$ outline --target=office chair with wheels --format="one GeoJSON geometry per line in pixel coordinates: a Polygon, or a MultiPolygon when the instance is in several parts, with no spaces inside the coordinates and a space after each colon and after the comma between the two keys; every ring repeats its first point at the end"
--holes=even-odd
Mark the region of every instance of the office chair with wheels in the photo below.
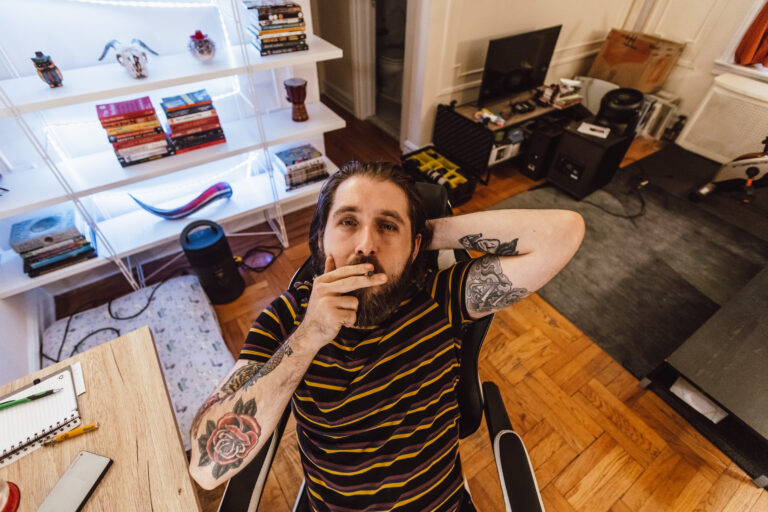
{"type": "MultiPolygon", "coordinates": [[[[480,383],[478,371],[478,360],[481,347],[493,319],[493,315],[489,315],[464,327],[462,335],[460,375],[458,389],[458,403],[460,412],[459,435],[462,440],[477,431],[485,413],[486,421],[501,483],[507,512],[540,512],[544,510],[532,466],[522,440],[513,430],[497,384],[490,382],[480,383]]],[[[253,512],[257,510],[266,479],[290,413],[290,405],[288,405],[271,438],[253,461],[228,482],[219,507],[219,512],[253,512]]],[[[442,186],[428,183],[416,183],[427,208],[428,218],[436,218],[451,214],[446,191],[442,186]]],[[[471,257],[464,249],[431,254],[433,268],[442,268],[471,257]]],[[[303,480],[293,512],[308,512],[310,508],[303,480]]],[[[308,259],[292,278],[291,283],[313,279],[308,259]]],[[[465,500],[460,509],[461,512],[476,510],[466,492],[465,500]]]]}

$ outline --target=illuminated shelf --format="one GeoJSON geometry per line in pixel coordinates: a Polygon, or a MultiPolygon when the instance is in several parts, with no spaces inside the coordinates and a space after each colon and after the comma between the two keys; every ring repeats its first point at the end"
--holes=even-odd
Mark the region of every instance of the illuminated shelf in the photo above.
{"type": "MultiPolygon", "coordinates": [[[[97,225],[110,242],[117,255],[121,258],[145,251],[177,239],[185,226],[196,219],[206,219],[221,223],[233,221],[248,215],[256,215],[274,204],[268,174],[259,175],[232,182],[233,194],[229,199],[217,201],[187,217],[176,220],[165,220],[140,209],[101,222],[97,225]]],[[[100,256],[32,279],[23,273],[23,262],[19,255],[10,250],[0,253],[0,299],[26,291],[111,263],[110,259],[100,256]]],[[[285,191],[284,180],[278,171],[274,175],[280,204],[289,212],[315,202],[323,182],[312,183],[290,191],[285,191]]],[[[337,172],[338,167],[325,157],[329,173],[337,172]]],[[[101,254],[107,253],[105,248],[99,248],[101,254]]]]}
{"type": "MultiPolygon", "coordinates": [[[[70,172],[63,171],[76,196],[81,197],[125,185],[138,182],[258,149],[263,146],[259,136],[255,117],[221,123],[228,142],[124,168],[119,164],[111,147],[107,150],[70,160],[70,172]]],[[[3,186],[10,189],[13,193],[5,194],[0,205],[0,219],[6,218],[66,201],[68,197],[50,171],[45,166],[3,175],[3,186]]],[[[291,108],[280,109],[261,116],[268,145],[276,145],[345,127],[345,121],[321,102],[306,104],[309,117],[308,121],[298,123],[291,121],[291,108]]]]}
{"type": "MultiPolygon", "coordinates": [[[[317,36],[308,36],[309,50],[262,57],[252,45],[236,46],[217,52],[215,58],[205,63],[200,62],[188,52],[150,57],[148,64],[148,78],[134,80],[118,62],[74,69],[62,69],[63,85],[57,88],[49,88],[36,74],[18,78],[0,81],[0,86],[22,114],[88,102],[100,101],[119,96],[138,94],[161,88],[180,85],[245,73],[323,61],[342,57],[342,50],[317,36]],[[242,55],[243,46],[248,53],[250,66],[245,65],[242,55]]],[[[12,115],[10,109],[0,106],[0,118],[12,115]]]]}

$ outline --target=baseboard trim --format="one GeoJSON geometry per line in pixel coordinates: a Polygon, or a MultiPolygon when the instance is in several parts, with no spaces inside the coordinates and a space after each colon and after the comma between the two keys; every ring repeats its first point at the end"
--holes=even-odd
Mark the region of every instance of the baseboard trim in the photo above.
{"type": "Polygon", "coordinates": [[[354,115],[354,99],[350,94],[334,84],[327,81],[324,81],[321,85],[321,92],[326,95],[337,104],[354,115]]]}
{"type": "Polygon", "coordinates": [[[405,140],[402,145],[402,148],[404,153],[408,153],[416,150],[419,149],[419,146],[409,140],[405,140]]]}

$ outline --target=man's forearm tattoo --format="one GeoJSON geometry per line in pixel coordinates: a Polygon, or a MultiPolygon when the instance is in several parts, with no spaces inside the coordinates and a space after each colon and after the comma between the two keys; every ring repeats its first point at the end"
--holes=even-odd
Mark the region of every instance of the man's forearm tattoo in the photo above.
{"type": "Polygon", "coordinates": [[[252,380],[255,381],[273,371],[281,362],[284,356],[291,356],[293,353],[288,340],[282,344],[269,360],[264,364],[256,375],[252,380]]]}
{"type": "Polygon", "coordinates": [[[221,388],[221,391],[228,395],[247,385],[256,374],[262,366],[262,364],[255,361],[252,361],[243,366],[236,371],[221,388]]]}
{"type": "Polygon", "coordinates": [[[527,288],[516,288],[503,272],[499,258],[495,256],[487,256],[474,260],[469,270],[466,285],[466,304],[469,309],[481,313],[492,312],[513,304],[529,294],[527,288]]]}
{"type": "Polygon", "coordinates": [[[482,233],[477,233],[464,236],[458,240],[463,247],[469,250],[475,250],[490,254],[494,254],[498,256],[515,256],[519,254],[516,248],[519,239],[517,238],[509,242],[502,242],[498,239],[490,238],[482,238],[482,233]]]}
{"type": "Polygon", "coordinates": [[[204,467],[212,464],[211,472],[213,477],[217,479],[232,469],[238,468],[249,454],[258,444],[261,433],[261,427],[255,418],[256,412],[256,399],[251,399],[244,403],[240,398],[235,404],[232,412],[226,413],[215,422],[211,420],[206,421],[205,432],[197,438],[200,455],[199,466],[204,467]]]}

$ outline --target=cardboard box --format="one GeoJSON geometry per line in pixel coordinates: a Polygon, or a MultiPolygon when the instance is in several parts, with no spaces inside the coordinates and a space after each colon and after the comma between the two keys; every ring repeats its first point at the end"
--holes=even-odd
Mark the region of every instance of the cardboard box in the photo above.
{"type": "Polygon", "coordinates": [[[651,93],[660,90],[683,51],[684,44],[641,33],[612,29],[591,66],[588,76],[611,82],[623,87],[633,88],[645,93],[651,93]]]}

